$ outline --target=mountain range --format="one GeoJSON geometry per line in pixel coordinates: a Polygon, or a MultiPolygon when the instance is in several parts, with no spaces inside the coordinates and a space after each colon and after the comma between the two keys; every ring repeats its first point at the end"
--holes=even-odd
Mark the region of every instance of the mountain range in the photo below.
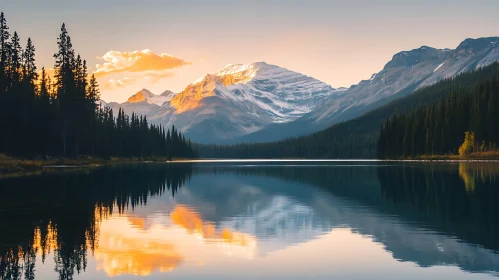
{"type": "Polygon", "coordinates": [[[336,89],[316,79],[278,66],[260,62],[246,65],[230,64],[219,71],[202,77],[188,86],[178,95],[168,90],[157,96],[144,88],[123,103],[104,103],[116,112],[120,106],[128,115],[133,112],[147,116],[150,122],[169,126],[173,124],[194,141],[201,143],[225,143],[273,141],[318,131],[334,124],[355,118],[395,100],[409,95],[418,88],[431,85],[443,79],[453,77],[460,73],[474,70],[488,65],[499,60],[499,36],[475,39],[466,39],[455,49],[438,49],[426,46],[417,49],[396,53],[380,72],[373,74],[370,78],[348,88],[336,89]]]}

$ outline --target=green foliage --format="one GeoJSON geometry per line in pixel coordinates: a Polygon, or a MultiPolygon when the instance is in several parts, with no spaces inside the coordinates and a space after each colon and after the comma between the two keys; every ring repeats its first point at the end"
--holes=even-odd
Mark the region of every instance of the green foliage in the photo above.
{"type": "Polygon", "coordinates": [[[43,156],[50,157],[58,156],[78,158],[82,155],[89,156],[99,156],[107,158],[114,156],[141,157],[157,156],[172,157],[194,157],[190,142],[174,128],[166,133],[164,127],[148,124],[146,117],[133,114],[130,119],[120,108],[117,119],[110,108],[102,108],[98,103],[100,99],[98,85],[94,74],[89,78],[86,63],[74,49],[64,23],[57,41],[58,51],[54,54],[55,62],[55,79],[52,83],[43,67],[40,78],[38,76],[35,63],[35,47],[29,38],[25,50],[21,48],[19,36],[15,33],[10,37],[4,14],[0,13],[0,126],[2,133],[0,137],[0,152],[11,156],[31,158],[43,156]],[[172,136],[167,140],[167,134],[172,136]]]}
{"type": "MultiPolygon", "coordinates": [[[[465,132],[465,138],[463,143],[459,148],[458,152],[460,156],[466,156],[470,154],[473,150],[475,141],[475,134],[472,132],[465,132]]],[[[483,144],[482,146],[484,147],[485,145],[483,144]]]]}
{"type": "Polygon", "coordinates": [[[482,151],[493,146],[493,143],[499,139],[499,117],[498,113],[499,103],[499,78],[498,63],[487,68],[471,74],[475,74],[492,69],[497,69],[493,75],[482,75],[480,79],[464,87],[457,85],[453,86],[450,94],[430,104],[419,106],[411,112],[404,114],[397,114],[388,119],[381,130],[378,145],[378,155],[383,158],[392,158],[423,155],[428,154],[458,154],[465,157],[473,152],[482,151]],[[465,140],[462,144],[462,135],[465,135],[465,140]]]}

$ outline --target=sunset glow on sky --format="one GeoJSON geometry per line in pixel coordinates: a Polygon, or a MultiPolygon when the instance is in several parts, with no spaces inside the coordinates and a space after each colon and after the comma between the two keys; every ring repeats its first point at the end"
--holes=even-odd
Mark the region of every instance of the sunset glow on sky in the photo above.
{"type": "Polygon", "coordinates": [[[98,75],[103,100],[124,102],[132,94],[145,87],[158,95],[167,89],[179,92],[196,79],[208,73],[214,73],[227,64],[263,61],[305,74],[337,87],[353,85],[382,69],[395,53],[426,45],[438,48],[455,48],[463,39],[498,35],[499,25],[499,2],[495,0],[449,0],[436,2],[427,0],[409,1],[381,0],[287,1],[188,0],[182,1],[144,0],[139,2],[130,0],[110,1],[72,1],[54,0],[48,1],[29,0],[23,1],[3,1],[1,9],[5,13],[11,31],[17,31],[24,42],[30,36],[35,44],[38,66],[52,67],[54,63],[52,56],[56,51],[56,42],[62,22],[66,23],[76,49],[98,75]]]}

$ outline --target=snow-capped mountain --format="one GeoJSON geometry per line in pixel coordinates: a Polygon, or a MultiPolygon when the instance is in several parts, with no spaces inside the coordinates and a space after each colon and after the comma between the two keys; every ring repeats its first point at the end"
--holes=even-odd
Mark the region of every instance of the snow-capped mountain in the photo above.
{"type": "Polygon", "coordinates": [[[324,122],[329,123],[343,121],[360,115],[376,107],[386,104],[388,101],[408,95],[418,88],[433,84],[443,79],[452,77],[462,72],[474,70],[499,60],[499,37],[491,38],[467,39],[454,50],[444,49],[437,49],[425,46],[409,51],[404,51],[394,55],[393,59],[387,63],[382,71],[372,76],[369,80],[363,81],[349,89],[341,100],[330,100],[306,118],[313,119],[313,123],[324,122]]]}
{"type": "Polygon", "coordinates": [[[165,104],[164,103],[164,102],[168,102],[175,97],[176,93],[173,92],[169,90],[165,90],[160,96],[164,98],[164,100],[162,104],[161,105],[165,104]]]}
{"type": "Polygon", "coordinates": [[[183,91],[174,97],[170,102],[166,103],[159,109],[150,113],[148,117],[150,121],[163,124],[168,126],[174,124],[195,141],[208,142],[214,142],[225,139],[229,139],[257,131],[272,123],[286,123],[297,119],[312,111],[315,107],[328,98],[341,95],[343,91],[337,90],[328,85],[313,78],[273,65],[261,62],[246,65],[236,64],[228,65],[216,73],[204,76],[191,84],[183,91]]]}
{"type": "Polygon", "coordinates": [[[265,129],[238,139],[236,141],[270,141],[282,139],[287,137],[307,134],[327,127],[331,125],[358,117],[369,111],[382,106],[392,101],[409,95],[416,89],[433,84],[443,79],[452,77],[460,73],[477,69],[488,65],[499,60],[499,37],[490,37],[475,39],[466,39],[455,49],[437,49],[425,46],[413,50],[400,52],[394,55],[381,71],[372,75],[370,79],[362,81],[358,84],[352,86],[340,96],[332,96],[326,100],[312,111],[296,121],[280,125],[272,125],[265,129]]]}
{"type": "Polygon", "coordinates": [[[173,98],[174,94],[170,91],[166,91],[162,94],[160,95],[156,95],[154,94],[150,91],[146,89],[142,89],[142,90],[138,92],[132,96],[127,100],[127,103],[139,103],[144,102],[150,104],[154,104],[160,106],[164,103],[171,100],[173,98]]]}
{"type": "Polygon", "coordinates": [[[340,122],[352,119],[397,99],[409,95],[416,89],[433,84],[443,79],[452,77],[460,73],[486,66],[499,60],[499,36],[475,39],[466,39],[455,49],[437,49],[425,46],[413,50],[398,52],[384,67],[380,72],[373,74],[370,78],[348,88],[335,89],[328,85],[311,77],[276,66],[261,62],[246,65],[236,64],[228,65],[216,73],[206,75],[189,85],[178,95],[168,90],[158,96],[145,89],[130,97],[128,101],[122,104],[114,103],[106,104],[117,112],[120,106],[128,115],[133,112],[147,116],[150,121],[167,126],[174,125],[194,141],[204,143],[225,143],[273,141],[314,132],[340,122]]]}
{"type": "Polygon", "coordinates": [[[119,108],[124,110],[125,114],[130,115],[134,113],[141,115],[148,115],[149,113],[158,109],[166,102],[169,102],[176,94],[168,90],[164,92],[160,95],[157,95],[146,89],[143,89],[129,97],[127,101],[123,103],[112,102],[108,103],[103,102],[103,106],[111,107],[115,116],[118,112],[119,108]]]}

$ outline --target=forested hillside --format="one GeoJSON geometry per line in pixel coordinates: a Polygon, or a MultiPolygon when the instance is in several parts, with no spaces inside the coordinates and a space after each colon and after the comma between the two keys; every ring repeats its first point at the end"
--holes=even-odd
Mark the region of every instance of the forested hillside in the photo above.
{"type": "Polygon", "coordinates": [[[496,142],[499,138],[499,75],[482,79],[473,89],[456,87],[450,95],[430,105],[419,107],[409,114],[400,115],[398,114],[390,118],[381,129],[378,147],[378,156],[390,158],[437,154],[455,154],[466,155],[472,152],[482,152],[486,150],[492,150],[496,148],[496,142]],[[459,149],[462,144],[462,150],[459,149]]]}
{"type": "Polygon", "coordinates": [[[0,127],[2,132],[0,138],[0,152],[13,156],[31,158],[43,156],[57,156],[78,158],[82,155],[108,157],[112,156],[141,157],[149,156],[192,157],[193,153],[189,142],[173,127],[171,131],[159,126],[149,125],[146,117],[136,115],[126,116],[121,110],[115,120],[111,108],[103,108],[98,103],[100,99],[98,85],[94,76],[88,73],[86,62],[73,48],[71,39],[63,23],[57,43],[58,51],[54,54],[55,62],[55,77],[52,81],[44,69],[38,74],[35,59],[35,48],[29,37],[25,48],[21,48],[21,40],[17,33],[10,34],[4,14],[0,14],[0,127]]]}
{"type": "MultiPolygon", "coordinates": [[[[200,156],[214,158],[376,158],[379,135],[380,130],[386,120],[394,115],[398,115],[410,113],[415,109],[424,106],[428,106],[452,95],[456,98],[463,98],[474,95],[478,86],[486,81],[490,83],[499,77],[499,63],[495,63],[487,67],[482,68],[476,71],[459,74],[453,78],[441,81],[431,86],[419,89],[409,96],[392,102],[381,108],[372,111],[356,119],[335,125],[325,130],[302,137],[288,139],[283,141],[268,143],[245,144],[222,146],[213,145],[205,146],[197,146],[200,156]]],[[[448,137],[458,137],[447,145],[457,148],[456,143],[462,143],[465,134],[461,132],[456,132],[448,137]]],[[[398,140],[388,137],[389,141],[402,141],[403,137],[398,138],[398,140]]],[[[492,139],[482,139],[486,141],[492,141],[492,139]]],[[[480,114],[486,111],[480,109],[480,114]]],[[[447,150],[445,144],[442,149],[447,150]]],[[[389,156],[383,152],[382,156],[389,156]]],[[[484,125],[482,129],[487,129],[484,125]]]]}

